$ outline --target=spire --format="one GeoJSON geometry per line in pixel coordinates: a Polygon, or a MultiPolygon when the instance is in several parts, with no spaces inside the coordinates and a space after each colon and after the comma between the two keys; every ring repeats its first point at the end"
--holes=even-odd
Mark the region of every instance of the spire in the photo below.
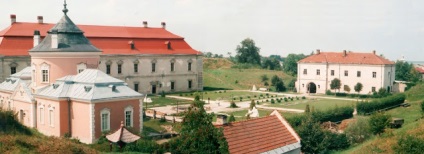
{"type": "Polygon", "coordinates": [[[63,11],[66,16],[68,11],[67,7],[66,0],[64,0],[64,9],[61,11],[63,11]]]}

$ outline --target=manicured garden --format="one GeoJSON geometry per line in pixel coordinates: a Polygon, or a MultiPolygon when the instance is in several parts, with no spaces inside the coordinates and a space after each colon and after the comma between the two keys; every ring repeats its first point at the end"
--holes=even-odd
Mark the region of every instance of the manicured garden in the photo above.
{"type": "MultiPolygon", "coordinates": [[[[235,91],[229,90],[231,91],[224,90],[221,90],[217,91],[213,91],[197,92],[198,93],[199,93],[201,99],[203,98],[204,101],[207,101],[208,99],[213,100],[222,100],[229,101],[233,100],[236,102],[240,102],[240,100],[245,101],[249,101],[253,99],[257,99],[261,98],[262,99],[267,98],[267,95],[265,93],[261,93],[246,91],[235,91]]],[[[196,94],[196,92],[190,92],[191,93],[184,93],[172,94],[170,95],[177,96],[194,98],[196,94]]],[[[274,97],[276,97],[276,95],[268,95],[269,98],[274,97]]]]}
{"type": "MultiPolygon", "coordinates": [[[[300,109],[305,109],[306,105],[310,104],[311,109],[320,110],[326,110],[330,108],[333,108],[337,106],[341,107],[344,106],[354,106],[356,103],[356,101],[347,100],[331,99],[314,98],[310,98],[306,97],[305,99],[296,99],[296,98],[292,100],[288,98],[288,101],[280,101],[282,102],[275,101],[273,104],[269,102],[266,102],[266,106],[275,107],[285,108],[300,109]]],[[[260,103],[262,103],[261,100],[260,103]]]]}
{"type": "MultiPolygon", "coordinates": [[[[248,111],[246,108],[245,110],[241,110],[232,112],[225,112],[225,114],[229,114],[227,115],[233,114],[236,120],[237,121],[246,120],[246,116],[245,116],[248,111]]],[[[270,110],[258,109],[259,115],[260,117],[264,117],[270,115],[273,111],[274,110],[270,110]]],[[[285,118],[292,117],[298,115],[300,115],[300,113],[286,112],[280,112],[281,115],[285,118]]],[[[215,118],[214,119],[215,121],[215,118]]]]}
{"type": "Polygon", "coordinates": [[[147,103],[143,104],[146,106],[146,104],[148,108],[155,107],[165,106],[170,105],[177,105],[177,102],[179,105],[184,104],[189,104],[193,101],[185,100],[184,100],[172,98],[157,96],[153,96],[149,97],[152,101],[151,103],[147,103]]]}

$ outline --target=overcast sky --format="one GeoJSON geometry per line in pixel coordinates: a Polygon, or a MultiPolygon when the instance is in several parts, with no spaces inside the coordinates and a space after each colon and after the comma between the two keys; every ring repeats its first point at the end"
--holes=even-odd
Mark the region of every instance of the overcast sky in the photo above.
{"type": "MultiPolygon", "coordinates": [[[[142,26],[142,21],[147,20],[150,26],[159,27],[162,21],[167,22],[167,29],[174,33],[183,37],[195,49],[204,52],[211,52],[226,55],[227,51],[235,55],[235,48],[245,38],[252,38],[261,49],[260,54],[267,56],[273,54],[284,56],[290,53],[301,53],[308,54],[317,49],[324,51],[337,51],[348,50],[362,52],[370,52],[374,50],[391,60],[399,59],[403,55],[408,61],[424,61],[424,1],[418,0],[289,0],[148,0],[68,0],[69,15],[76,24],[132,26],[142,26]]],[[[44,22],[55,23],[62,17],[63,0],[0,0],[0,30],[10,25],[9,14],[17,14],[17,22],[36,22],[36,16],[40,15],[44,16],[44,22]]]]}

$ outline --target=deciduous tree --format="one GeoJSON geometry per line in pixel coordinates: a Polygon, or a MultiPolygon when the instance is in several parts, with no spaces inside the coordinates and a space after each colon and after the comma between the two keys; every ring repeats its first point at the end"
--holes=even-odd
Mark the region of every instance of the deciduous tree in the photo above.
{"type": "Polygon", "coordinates": [[[240,45],[237,46],[236,50],[237,54],[236,56],[237,62],[242,63],[247,63],[259,65],[260,63],[260,57],[261,59],[259,52],[260,52],[260,48],[256,46],[254,40],[250,39],[251,38],[247,38],[243,40],[240,45]]]}
{"type": "Polygon", "coordinates": [[[334,89],[336,94],[336,90],[340,90],[341,85],[341,81],[337,78],[335,78],[331,81],[330,86],[330,87],[333,91],[334,89]]]}
{"type": "Polygon", "coordinates": [[[297,62],[302,59],[306,57],[304,54],[289,54],[284,60],[283,67],[283,71],[288,74],[296,76],[297,74],[297,62]]]}

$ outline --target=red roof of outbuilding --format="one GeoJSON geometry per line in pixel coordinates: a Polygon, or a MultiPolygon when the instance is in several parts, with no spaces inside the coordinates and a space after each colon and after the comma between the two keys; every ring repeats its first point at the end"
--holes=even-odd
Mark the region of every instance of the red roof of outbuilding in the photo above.
{"type": "Polygon", "coordinates": [[[230,123],[226,125],[216,127],[222,127],[224,135],[228,143],[230,153],[239,154],[237,153],[249,154],[253,154],[266,152],[292,144],[299,142],[301,141],[298,136],[291,127],[281,116],[276,110],[270,116],[243,121],[230,123]]]}
{"type": "Polygon", "coordinates": [[[384,58],[373,53],[368,53],[350,52],[346,52],[346,56],[345,57],[343,52],[320,52],[319,54],[315,54],[301,60],[297,62],[300,63],[327,63],[348,64],[361,64],[380,65],[389,64],[393,64],[395,63],[391,61],[384,58]]]}
{"type": "Polygon", "coordinates": [[[424,74],[424,69],[420,67],[417,67],[415,68],[419,73],[424,74]]]}
{"type": "MultiPolygon", "coordinates": [[[[170,32],[163,28],[155,28],[112,26],[84,25],[77,25],[84,33],[85,36],[89,39],[92,44],[103,51],[103,54],[180,54],[199,54],[201,53],[193,49],[185,42],[184,38],[170,32]],[[129,42],[134,41],[135,49],[132,50],[129,42]],[[165,42],[171,42],[171,48],[170,50],[165,42]]],[[[39,30],[43,39],[47,35],[47,31],[51,29],[55,24],[46,24],[18,22],[8,27],[0,32],[0,55],[11,56],[25,56],[29,55],[28,52],[33,46],[33,38],[34,30],[39,30]]]]}

